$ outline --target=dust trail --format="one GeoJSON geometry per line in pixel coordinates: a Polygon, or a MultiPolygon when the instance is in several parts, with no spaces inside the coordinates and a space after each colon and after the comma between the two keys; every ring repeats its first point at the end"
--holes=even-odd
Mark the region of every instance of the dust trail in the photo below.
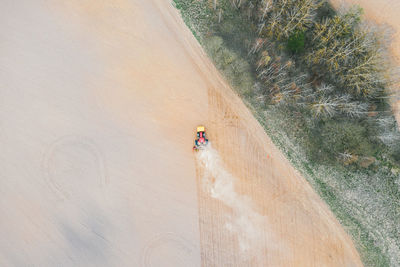
{"type": "Polygon", "coordinates": [[[235,191],[234,184],[236,178],[224,168],[222,161],[217,151],[211,147],[211,143],[204,150],[200,150],[197,154],[197,160],[204,169],[204,177],[202,177],[202,182],[204,189],[212,198],[220,200],[233,211],[233,215],[229,217],[225,225],[226,228],[233,234],[237,236],[240,248],[242,252],[246,252],[251,248],[253,252],[256,247],[261,247],[263,240],[263,224],[265,227],[266,218],[256,212],[253,208],[249,199],[239,194],[235,191]]]}

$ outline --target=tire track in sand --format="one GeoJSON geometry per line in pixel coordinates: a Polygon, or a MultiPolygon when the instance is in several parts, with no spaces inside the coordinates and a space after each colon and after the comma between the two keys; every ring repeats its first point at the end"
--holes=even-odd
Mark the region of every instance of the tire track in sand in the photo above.
{"type": "Polygon", "coordinates": [[[90,139],[86,137],[74,135],[69,135],[61,137],[52,143],[47,149],[44,154],[42,162],[42,167],[45,183],[59,200],[66,200],[70,199],[76,194],[81,194],[101,188],[108,182],[106,167],[103,154],[94,142],[90,139]]]}
{"type": "Polygon", "coordinates": [[[142,255],[142,266],[147,267],[172,266],[171,263],[172,261],[176,267],[182,267],[191,266],[192,262],[192,254],[195,250],[193,245],[187,240],[177,234],[170,232],[160,234],[151,239],[143,250],[142,255]],[[169,260],[167,259],[171,259],[171,262],[164,262],[169,260]]]}

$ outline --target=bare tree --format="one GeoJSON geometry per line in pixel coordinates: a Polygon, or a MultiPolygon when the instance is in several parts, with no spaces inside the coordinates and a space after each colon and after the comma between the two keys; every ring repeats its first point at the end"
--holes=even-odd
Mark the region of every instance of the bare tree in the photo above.
{"type": "Polygon", "coordinates": [[[338,106],[340,104],[338,100],[330,97],[323,96],[319,98],[314,102],[309,103],[311,111],[316,118],[323,117],[332,117],[336,115],[338,106]]]}
{"type": "Polygon", "coordinates": [[[253,54],[258,53],[263,46],[265,42],[265,39],[259,38],[257,38],[254,43],[250,49],[248,55],[253,54]]]}
{"type": "Polygon", "coordinates": [[[331,85],[326,84],[322,84],[314,90],[311,86],[306,86],[301,94],[301,98],[298,103],[303,106],[309,108],[314,118],[319,118],[323,117],[327,118],[331,118],[340,114],[342,114],[349,117],[356,118],[362,117],[367,115],[368,104],[363,102],[352,100],[351,96],[347,94],[338,94],[336,88],[331,85]]]}
{"type": "Polygon", "coordinates": [[[356,95],[369,96],[376,95],[384,85],[388,82],[384,72],[387,67],[384,60],[379,39],[373,30],[366,26],[361,27],[357,24],[360,16],[360,11],[357,9],[353,9],[344,14],[323,20],[323,22],[315,23],[313,42],[314,49],[311,50],[305,58],[310,65],[319,65],[338,83],[350,93],[356,95]]]}
{"type": "Polygon", "coordinates": [[[392,116],[381,116],[376,119],[376,121],[379,127],[380,131],[377,137],[381,141],[388,146],[392,146],[398,144],[400,141],[400,133],[395,118],[392,116]]]}
{"type": "Polygon", "coordinates": [[[241,6],[247,2],[247,0],[231,0],[232,5],[237,9],[239,9],[241,6]]]}
{"type": "Polygon", "coordinates": [[[297,31],[304,31],[311,25],[315,16],[315,11],[322,2],[317,0],[263,0],[260,5],[259,16],[259,33],[276,38],[277,39],[288,38],[293,33],[297,31]]]}
{"type": "Polygon", "coordinates": [[[351,101],[347,100],[350,98],[349,96],[345,96],[346,101],[342,102],[338,107],[339,111],[349,117],[356,118],[364,117],[367,115],[368,111],[368,105],[369,104],[358,101],[351,101]]]}

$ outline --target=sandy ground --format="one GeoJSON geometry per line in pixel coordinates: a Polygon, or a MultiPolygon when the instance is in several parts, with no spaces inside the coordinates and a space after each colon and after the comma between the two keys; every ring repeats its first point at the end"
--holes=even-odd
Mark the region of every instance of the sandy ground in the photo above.
{"type": "MultiPolygon", "coordinates": [[[[366,18],[371,21],[381,26],[385,27],[392,37],[390,47],[393,57],[393,63],[400,68],[400,1],[398,0],[329,0],[337,7],[343,5],[357,5],[363,8],[364,13],[366,18]]],[[[400,83],[394,87],[393,106],[398,123],[400,128],[400,83]]]]}
{"type": "Polygon", "coordinates": [[[0,266],[361,266],[360,259],[351,241],[327,207],[275,147],[240,100],[225,83],[203,52],[168,0],[125,0],[103,1],[3,0],[0,12],[0,145],[0,266]],[[194,155],[191,150],[195,126],[203,122],[208,128],[211,148],[194,155]]]}

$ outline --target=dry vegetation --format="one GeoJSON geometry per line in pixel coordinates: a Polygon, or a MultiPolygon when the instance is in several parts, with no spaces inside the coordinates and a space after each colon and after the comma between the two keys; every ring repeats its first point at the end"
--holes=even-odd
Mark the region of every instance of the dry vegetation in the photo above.
{"type": "Polygon", "coordinates": [[[366,266],[393,266],[400,262],[400,164],[400,134],[388,102],[389,90],[396,82],[394,72],[387,59],[387,42],[382,30],[362,22],[362,10],[358,7],[336,11],[324,0],[220,0],[198,1],[192,0],[175,0],[175,6],[181,10],[183,18],[218,67],[241,96],[274,141],[292,162],[304,175],[330,206],[333,211],[355,240],[366,266]]]}

